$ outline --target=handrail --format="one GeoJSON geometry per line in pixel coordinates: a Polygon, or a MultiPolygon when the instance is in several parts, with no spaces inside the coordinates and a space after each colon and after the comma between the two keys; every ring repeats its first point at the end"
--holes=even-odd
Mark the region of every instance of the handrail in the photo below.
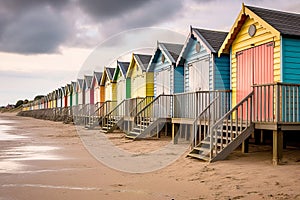
{"type": "Polygon", "coordinates": [[[191,94],[198,93],[204,93],[219,92],[230,92],[233,90],[212,90],[214,91],[206,90],[198,90],[200,91],[185,92],[178,93],[174,94],[174,96],[181,95],[191,94]]]}
{"type": "Polygon", "coordinates": [[[226,126],[225,137],[226,139],[226,146],[230,143],[235,139],[245,130],[252,124],[252,100],[254,93],[254,91],[252,91],[243,99],[235,106],[216,122],[209,128],[210,144],[210,161],[214,157],[225,148],[223,142],[223,128],[225,122],[226,126]],[[218,148],[217,142],[218,144],[218,137],[220,137],[221,144],[218,148]],[[247,113],[244,113],[244,103],[246,103],[245,106],[245,112],[247,113]],[[239,120],[239,113],[241,118],[239,120]],[[246,114],[246,116],[243,115],[246,114]],[[228,139],[231,138],[230,140],[228,139]]]}
{"type": "Polygon", "coordinates": [[[211,127],[213,128],[222,122],[223,122],[223,120],[227,117],[233,112],[240,106],[245,102],[252,96],[253,96],[254,92],[253,91],[250,93],[236,105],[222,117],[211,127]]]}
{"type": "MultiPolygon", "coordinates": [[[[197,122],[202,118],[200,117],[205,116],[206,112],[209,111],[210,111],[211,106],[215,103],[218,98],[219,100],[219,96],[218,96],[216,97],[215,97],[205,109],[197,116],[193,122],[192,126],[193,128],[193,134],[194,138],[192,138],[191,144],[193,145],[191,146],[196,146],[200,143],[202,139],[201,138],[201,120],[199,125],[200,127],[200,133],[198,138],[197,135],[197,131],[198,133],[197,126],[197,122]],[[197,142],[198,140],[199,138],[199,142],[197,142]]],[[[208,121],[208,127],[210,124],[210,118],[208,121]]],[[[205,128],[204,132],[206,132],[206,126],[204,126],[205,128]]],[[[206,119],[205,120],[206,122],[206,119]]]]}
{"type": "Polygon", "coordinates": [[[174,95],[169,95],[161,94],[158,96],[150,102],[142,109],[136,114],[136,116],[140,114],[144,111],[149,107],[162,96],[172,96],[174,95]]]}
{"type": "MultiPolygon", "coordinates": [[[[133,108],[131,112],[130,111],[129,116],[134,116],[138,114],[138,112],[141,112],[137,110],[139,109],[137,108],[141,107],[141,106],[144,102],[148,103],[146,102],[148,99],[149,98],[154,98],[154,96],[145,96],[147,97],[143,97],[141,101],[134,107],[136,108],[133,108]],[[137,113],[134,113],[135,112],[137,113]]],[[[151,101],[143,107],[140,109],[142,109],[150,103],[151,103],[151,102],[153,99],[151,101]]]]}
{"type": "Polygon", "coordinates": [[[110,115],[120,107],[125,101],[125,99],[123,99],[117,106],[104,116],[106,117],[110,115]]]}

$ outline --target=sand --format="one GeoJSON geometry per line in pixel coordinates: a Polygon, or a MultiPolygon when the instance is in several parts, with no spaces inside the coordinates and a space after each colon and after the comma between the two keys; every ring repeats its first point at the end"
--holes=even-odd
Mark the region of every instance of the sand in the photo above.
{"type": "MultiPolygon", "coordinates": [[[[1,120],[12,120],[8,125],[14,129],[4,131],[9,135],[4,136],[0,134],[0,200],[29,199],[64,199],[68,200],[87,199],[163,199],[187,200],[206,199],[300,199],[300,150],[288,148],[284,151],[284,164],[274,167],[271,162],[272,155],[270,146],[257,146],[251,145],[248,154],[242,154],[240,150],[233,152],[226,160],[213,163],[208,163],[185,157],[186,153],[170,165],[156,171],[145,173],[128,173],[109,168],[94,158],[84,146],[81,139],[78,135],[74,125],[22,117],[18,117],[11,113],[7,114],[0,115],[0,126],[6,123],[1,120]]],[[[127,140],[119,133],[106,135],[116,146],[129,152],[147,153],[168,144],[171,139],[164,137],[160,140],[134,141],[127,140]]],[[[96,131],[80,132],[88,135],[96,131]]]]}

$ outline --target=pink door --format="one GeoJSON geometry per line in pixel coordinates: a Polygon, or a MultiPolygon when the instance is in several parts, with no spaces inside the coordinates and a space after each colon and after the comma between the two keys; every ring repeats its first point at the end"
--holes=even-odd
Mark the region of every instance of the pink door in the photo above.
{"type": "MultiPolygon", "coordinates": [[[[273,41],[265,44],[248,49],[237,53],[237,104],[250,93],[254,89],[250,86],[254,85],[269,84],[274,82],[274,69],[273,65],[274,61],[274,48],[273,41]]],[[[254,109],[255,111],[254,116],[256,119],[259,115],[259,120],[265,120],[266,117],[270,118],[273,114],[273,106],[269,106],[273,104],[273,87],[264,87],[263,89],[255,90],[254,99],[254,109]]],[[[246,108],[243,109],[243,118],[247,117],[246,116],[246,108]]]]}

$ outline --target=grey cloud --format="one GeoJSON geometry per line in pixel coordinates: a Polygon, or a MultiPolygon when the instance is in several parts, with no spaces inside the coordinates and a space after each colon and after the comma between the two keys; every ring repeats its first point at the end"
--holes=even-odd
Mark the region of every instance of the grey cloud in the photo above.
{"type": "Polygon", "coordinates": [[[22,54],[51,53],[58,52],[59,46],[65,42],[70,34],[74,30],[72,22],[65,17],[61,12],[70,0],[33,0],[23,1],[14,0],[8,1],[0,0],[0,51],[18,53],[22,54]]]}
{"type": "Polygon", "coordinates": [[[179,0],[173,0],[157,1],[153,0],[155,1],[150,1],[142,7],[139,7],[134,10],[117,16],[113,19],[102,23],[102,27],[110,27],[107,29],[103,28],[102,32],[105,36],[109,36],[113,34],[119,33],[121,31],[130,29],[135,28],[139,28],[152,26],[167,21],[172,21],[173,17],[177,15],[181,11],[183,2],[179,0]]]}
{"type": "Polygon", "coordinates": [[[85,11],[90,14],[95,18],[98,20],[101,20],[109,18],[113,18],[127,12],[138,8],[141,7],[148,2],[154,1],[156,0],[122,0],[124,1],[116,0],[78,0],[78,5],[85,11]]]}
{"type": "Polygon", "coordinates": [[[25,54],[44,53],[50,53],[57,52],[59,45],[63,43],[71,32],[71,27],[61,16],[51,10],[47,8],[42,8],[37,11],[25,13],[25,14],[13,23],[8,22],[8,23],[4,25],[5,29],[2,32],[0,39],[0,50],[8,52],[13,52],[25,54]]]}

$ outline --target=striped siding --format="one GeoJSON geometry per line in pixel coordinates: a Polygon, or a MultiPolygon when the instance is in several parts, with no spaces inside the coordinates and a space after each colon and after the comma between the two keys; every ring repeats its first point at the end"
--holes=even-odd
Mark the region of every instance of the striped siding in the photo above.
{"type": "Polygon", "coordinates": [[[180,93],[184,92],[184,67],[182,66],[177,66],[174,70],[174,90],[173,88],[174,93],[180,93]]]}
{"type": "MultiPolygon", "coordinates": [[[[161,81],[156,79],[159,77],[157,76],[159,72],[167,70],[170,70],[171,67],[171,71],[173,70],[172,63],[168,60],[166,58],[164,62],[162,62],[162,57],[163,53],[161,51],[155,60],[154,67],[154,96],[158,96],[160,94],[157,94],[157,87],[159,87],[161,81]]],[[[164,94],[172,94],[173,92],[172,88],[173,89],[172,85],[173,81],[172,74],[171,72],[168,78],[171,80],[167,81],[170,84],[165,86],[167,89],[168,87],[168,92],[164,94]]],[[[165,57],[167,57],[166,55],[165,57]]]]}
{"type": "Polygon", "coordinates": [[[257,22],[255,22],[253,18],[248,18],[243,25],[235,40],[232,45],[231,58],[231,67],[232,75],[231,79],[232,89],[232,106],[236,105],[236,97],[237,69],[237,64],[236,53],[243,50],[248,49],[252,47],[251,44],[253,44],[256,46],[267,43],[268,42],[274,41],[275,42],[274,51],[274,82],[279,82],[280,80],[280,38],[276,38],[272,33],[257,22]],[[255,24],[255,25],[257,29],[255,36],[251,38],[248,34],[248,29],[251,24],[255,24]]]}
{"type": "Polygon", "coordinates": [[[229,55],[222,55],[221,57],[217,57],[217,56],[218,55],[214,56],[214,76],[213,74],[214,80],[214,89],[212,90],[225,90],[230,89],[230,59],[229,55]]]}
{"type": "Polygon", "coordinates": [[[282,41],[282,81],[288,83],[300,84],[300,40],[298,39],[284,38],[283,36],[282,41]]]}
{"type": "Polygon", "coordinates": [[[131,98],[131,79],[130,78],[126,78],[126,98],[131,98]]]}
{"type": "MultiPolygon", "coordinates": [[[[184,92],[189,92],[191,91],[190,78],[189,64],[194,63],[195,63],[199,60],[201,60],[206,59],[210,57],[210,54],[203,45],[201,45],[200,50],[200,52],[197,52],[196,49],[197,40],[190,39],[186,49],[185,50],[186,54],[185,52],[184,57],[186,60],[184,67],[184,92]]],[[[209,59],[208,65],[207,67],[211,69],[212,65],[212,59],[209,59]]],[[[211,77],[207,77],[208,79],[212,79],[211,77]]],[[[212,70],[210,75],[212,76],[212,70]]],[[[209,83],[212,84],[212,82],[209,83]]]]}

